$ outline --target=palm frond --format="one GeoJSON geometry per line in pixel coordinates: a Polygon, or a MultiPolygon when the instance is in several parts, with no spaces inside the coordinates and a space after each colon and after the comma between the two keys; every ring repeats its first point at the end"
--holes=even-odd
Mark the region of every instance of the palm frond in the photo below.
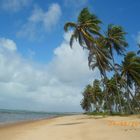
{"type": "Polygon", "coordinates": [[[76,28],[77,25],[73,22],[68,22],[64,25],[64,29],[66,32],[70,29],[68,28],[76,28]]]}

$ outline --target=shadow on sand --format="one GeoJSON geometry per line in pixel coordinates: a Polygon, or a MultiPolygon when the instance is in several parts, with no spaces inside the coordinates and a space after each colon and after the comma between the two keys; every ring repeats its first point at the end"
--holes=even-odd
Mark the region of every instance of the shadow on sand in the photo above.
{"type": "Polygon", "coordinates": [[[61,126],[66,125],[73,125],[82,124],[86,122],[75,122],[73,123],[69,123],[57,124],[55,125],[63,125],[61,126]]]}

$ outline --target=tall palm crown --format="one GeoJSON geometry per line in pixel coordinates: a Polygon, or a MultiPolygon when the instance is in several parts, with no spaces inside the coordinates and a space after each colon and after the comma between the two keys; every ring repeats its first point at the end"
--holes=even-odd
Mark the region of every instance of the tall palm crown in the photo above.
{"type": "Polygon", "coordinates": [[[139,57],[133,52],[128,52],[124,59],[124,61],[122,63],[122,76],[126,78],[128,86],[130,86],[131,88],[132,82],[132,81],[136,82],[139,86],[140,84],[140,57],[139,57]]]}
{"type": "Polygon", "coordinates": [[[106,47],[109,47],[111,55],[113,56],[113,48],[117,53],[117,54],[121,55],[124,54],[125,48],[125,47],[129,46],[128,45],[125,39],[126,32],[124,32],[123,28],[120,26],[111,24],[107,26],[109,27],[108,28],[106,32],[106,38],[105,36],[106,43],[106,47]]]}
{"type": "Polygon", "coordinates": [[[96,44],[94,43],[92,48],[89,54],[89,64],[90,68],[94,69],[95,67],[99,67],[98,68],[102,77],[103,75],[105,78],[106,72],[106,71],[110,71],[111,69],[111,65],[109,64],[111,64],[110,60],[111,62],[111,56],[108,50],[104,47],[105,41],[103,37],[101,36],[95,39],[96,43],[96,44]]]}
{"type": "Polygon", "coordinates": [[[84,8],[79,15],[77,23],[70,22],[66,23],[64,27],[65,31],[68,31],[69,28],[72,28],[73,30],[73,32],[71,36],[70,43],[71,48],[74,40],[74,39],[78,40],[80,45],[83,47],[86,47],[89,51],[89,66],[93,69],[96,67],[98,67],[100,71],[101,75],[105,76],[105,70],[108,70],[109,68],[109,64],[108,60],[109,56],[107,50],[106,52],[104,48],[101,48],[102,44],[101,37],[103,36],[99,33],[100,29],[100,26],[99,26],[101,22],[94,14],[91,14],[87,8],[84,8]]]}
{"type": "Polygon", "coordinates": [[[88,61],[89,59],[89,66],[93,71],[97,66],[99,70],[101,75],[105,77],[106,73],[104,72],[107,71],[111,70],[110,67],[110,61],[109,61],[111,58],[107,50],[101,47],[97,47],[93,49],[92,49],[89,54],[88,61]]]}
{"type": "Polygon", "coordinates": [[[74,40],[74,39],[78,40],[80,45],[83,47],[85,47],[85,43],[88,50],[89,48],[90,50],[91,44],[90,42],[94,41],[93,40],[93,35],[100,35],[99,30],[100,30],[100,26],[98,25],[102,22],[93,14],[91,14],[87,8],[84,8],[79,15],[77,23],[71,22],[67,22],[64,27],[64,30],[67,32],[71,27],[73,30],[73,32],[70,40],[70,44],[71,48],[74,40]]]}
{"type": "MultiPolygon", "coordinates": [[[[107,49],[109,49],[110,54],[112,58],[113,65],[112,69],[113,68],[115,72],[115,81],[116,85],[119,85],[118,84],[117,76],[117,72],[118,73],[116,68],[115,65],[115,61],[113,55],[113,50],[117,52],[118,55],[124,55],[125,49],[128,45],[125,39],[125,36],[126,34],[121,26],[110,24],[109,24],[106,32],[105,33],[105,39],[104,44],[107,49]]],[[[120,95],[118,86],[117,87],[116,89],[118,96],[119,101],[120,103],[120,107],[121,105],[121,95],[120,95]]],[[[122,108],[120,108],[120,109],[122,113],[122,108]]]]}

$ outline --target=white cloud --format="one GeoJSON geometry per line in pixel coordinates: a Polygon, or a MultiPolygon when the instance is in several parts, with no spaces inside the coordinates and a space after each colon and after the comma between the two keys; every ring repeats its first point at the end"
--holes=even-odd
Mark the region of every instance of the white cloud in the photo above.
{"type": "Polygon", "coordinates": [[[37,6],[36,6],[32,12],[31,16],[28,19],[27,23],[25,23],[17,34],[18,36],[27,37],[31,39],[33,39],[37,37],[35,36],[42,34],[43,31],[47,32],[51,30],[58,22],[60,18],[61,14],[61,8],[58,3],[55,3],[51,4],[47,11],[45,11],[41,8],[37,6]]]}
{"type": "Polygon", "coordinates": [[[54,50],[54,54],[55,56],[51,63],[50,67],[50,71],[52,71],[61,81],[70,83],[75,84],[75,83],[78,84],[80,83],[77,81],[81,81],[80,85],[81,84],[83,80],[84,82],[86,77],[88,80],[89,80],[91,75],[88,75],[89,73],[89,69],[87,65],[88,65],[87,57],[88,57],[86,52],[81,49],[81,48],[77,42],[76,41],[72,50],[69,46],[69,38],[70,34],[66,34],[64,37],[65,39],[59,47],[54,50]],[[87,78],[87,74],[89,77],[87,78]],[[53,71],[54,70],[56,71],[53,71]]]}
{"type": "Polygon", "coordinates": [[[0,47],[3,47],[7,49],[8,50],[12,51],[16,51],[17,48],[15,42],[12,40],[4,38],[0,38],[0,47]]]}
{"type": "MultiPolygon", "coordinates": [[[[64,41],[54,51],[54,56],[48,65],[44,66],[39,65],[34,62],[30,62],[29,60],[26,60],[19,55],[17,51],[10,51],[9,50],[7,54],[7,48],[3,47],[0,48],[0,106],[6,108],[12,108],[33,109],[33,110],[42,109],[49,111],[80,111],[81,92],[85,85],[87,84],[99,75],[95,69],[95,72],[89,71],[87,59],[87,52],[82,49],[75,41],[73,49],[69,49],[69,42],[68,42],[70,34],[66,34],[64,37],[64,41]]],[[[10,49],[10,43],[9,46],[10,49]]]]}
{"type": "Polygon", "coordinates": [[[2,8],[5,10],[10,11],[8,10],[15,12],[16,12],[27,6],[31,3],[32,0],[2,0],[1,3],[2,8]]]}
{"type": "Polygon", "coordinates": [[[53,4],[49,7],[48,11],[44,14],[44,20],[43,18],[44,25],[46,29],[47,30],[51,28],[55,25],[56,25],[61,15],[61,9],[59,5],[57,4],[53,4]]]}

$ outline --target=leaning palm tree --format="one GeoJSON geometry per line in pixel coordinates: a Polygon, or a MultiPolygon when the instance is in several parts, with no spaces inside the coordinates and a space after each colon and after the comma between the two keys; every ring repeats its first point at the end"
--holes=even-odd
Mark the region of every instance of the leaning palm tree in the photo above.
{"type": "Polygon", "coordinates": [[[99,33],[100,27],[99,25],[101,22],[97,17],[96,15],[90,13],[88,9],[89,8],[84,8],[79,15],[77,23],[73,22],[67,22],[64,27],[64,30],[67,32],[70,28],[74,31],[73,32],[70,39],[70,46],[72,47],[74,40],[78,40],[80,45],[83,47],[85,47],[90,50],[92,46],[91,43],[92,42],[94,42],[94,38],[95,36],[99,36],[101,34],[99,33]]]}
{"type": "Polygon", "coordinates": [[[135,81],[139,86],[140,84],[140,57],[139,57],[133,52],[128,52],[124,59],[124,61],[122,63],[122,76],[126,78],[128,86],[130,87],[132,86],[132,82],[135,81]]]}
{"type": "Polygon", "coordinates": [[[104,39],[103,41],[102,37],[98,37],[100,38],[96,38],[96,44],[92,44],[94,45],[92,49],[90,50],[88,59],[89,63],[89,67],[93,70],[96,68],[98,68],[99,72],[100,70],[101,78],[105,77],[103,78],[107,78],[106,73],[106,71],[110,71],[111,69],[110,61],[111,59],[110,55],[107,50],[108,49],[106,49],[102,46],[104,46],[104,39]]]}
{"type": "Polygon", "coordinates": [[[138,105],[140,108],[140,105],[135,98],[133,94],[132,95],[130,88],[131,90],[134,82],[139,86],[140,86],[140,57],[139,57],[133,52],[128,52],[124,59],[124,61],[122,63],[122,79],[123,77],[125,81],[126,80],[127,96],[129,103],[128,101],[129,105],[130,110],[131,109],[130,102],[130,94],[132,97],[138,105]]]}
{"type": "Polygon", "coordinates": [[[72,28],[73,30],[73,32],[71,36],[70,42],[70,46],[72,46],[74,39],[78,40],[80,45],[83,47],[86,47],[89,51],[89,66],[93,69],[96,67],[98,67],[100,71],[101,75],[103,75],[105,78],[105,71],[108,70],[109,70],[109,63],[108,58],[109,60],[109,55],[108,53],[102,46],[103,41],[102,36],[99,32],[100,28],[99,24],[102,22],[93,14],[91,14],[87,8],[84,8],[79,15],[77,23],[70,22],[66,23],[64,27],[65,31],[68,31],[69,28],[72,28]]]}
{"type": "MultiPolygon", "coordinates": [[[[105,39],[104,43],[105,47],[107,47],[109,50],[112,60],[113,64],[113,68],[115,72],[115,77],[116,85],[118,85],[117,79],[116,75],[117,77],[117,70],[115,66],[115,62],[113,52],[113,50],[117,52],[118,55],[124,55],[125,49],[127,46],[128,45],[125,39],[125,34],[126,34],[121,26],[110,24],[109,23],[107,31],[105,33],[105,39]]],[[[121,98],[120,96],[118,87],[117,86],[117,91],[118,97],[120,104],[121,107],[121,98]]],[[[120,107],[120,111],[122,112],[122,110],[120,107]]]]}
{"type": "Polygon", "coordinates": [[[106,102],[107,108],[107,109],[111,109],[110,108],[108,100],[108,96],[109,92],[106,85],[107,85],[107,78],[108,80],[106,72],[111,70],[111,66],[110,59],[111,59],[110,55],[107,50],[108,49],[106,49],[103,47],[104,43],[104,39],[103,41],[102,37],[100,37],[96,39],[96,44],[94,44],[94,46],[90,51],[88,59],[89,61],[89,66],[93,71],[96,68],[98,68],[99,72],[100,72],[101,78],[102,79],[104,84],[103,84],[105,96],[104,97],[106,102]]]}
{"type": "Polygon", "coordinates": [[[114,49],[116,51],[118,55],[123,55],[125,51],[125,49],[128,45],[128,44],[125,39],[126,32],[124,31],[122,27],[117,25],[109,24],[108,27],[107,31],[105,33],[106,37],[105,35],[106,47],[108,47],[111,55],[114,61],[113,52],[114,49]]]}

